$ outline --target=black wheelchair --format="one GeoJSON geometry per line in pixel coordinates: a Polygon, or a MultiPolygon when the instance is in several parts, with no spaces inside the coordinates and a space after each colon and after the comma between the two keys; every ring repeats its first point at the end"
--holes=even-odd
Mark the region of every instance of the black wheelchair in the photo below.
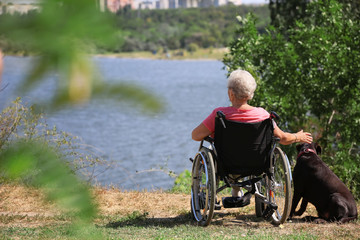
{"type": "Polygon", "coordinates": [[[271,112],[270,118],[258,123],[243,123],[231,121],[226,119],[223,113],[219,111],[215,120],[215,138],[207,137],[200,143],[199,151],[194,159],[190,159],[192,163],[191,210],[193,216],[199,225],[206,226],[210,224],[214,214],[214,210],[218,210],[222,208],[217,199],[217,194],[226,188],[235,187],[246,190],[250,193],[255,196],[255,212],[257,217],[263,217],[271,222],[275,225],[279,225],[285,222],[289,215],[291,207],[292,189],[292,180],[290,164],[286,155],[278,146],[279,139],[273,135],[274,125],[273,120],[280,118],[275,112],[271,112]],[[206,141],[209,146],[205,146],[206,141]],[[219,185],[221,181],[222,186],[219,185]]]}

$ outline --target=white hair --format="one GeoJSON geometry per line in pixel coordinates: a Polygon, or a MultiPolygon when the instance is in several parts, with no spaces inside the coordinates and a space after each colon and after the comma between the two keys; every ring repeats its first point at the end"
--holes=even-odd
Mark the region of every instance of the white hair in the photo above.
{"type": "Polygon", "coordinates": [[[245,99],[249,100],[252,99],[257,86],[256,82],[253,76],[248,72],[244,70],[236,70],[232,72],[228,78],[228,88],[232,90],[234,94],[237,99],[245,99]]]}

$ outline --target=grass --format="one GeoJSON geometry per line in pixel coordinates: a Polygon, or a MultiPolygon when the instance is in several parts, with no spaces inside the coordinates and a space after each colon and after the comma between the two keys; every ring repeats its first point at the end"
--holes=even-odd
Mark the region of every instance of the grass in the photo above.
{"type": "MultiPolygon", "coordinates": [[[[104,223],[99,223],[89,228],[83,229],[84,233],[79,235],[84,235],[89,232],[100,237],[102,239],[241,239],[318,239],[318,236],[305,232],[298,232],[290,231],[289,233],[279,235],[276,228],[271,227],[267,228],[255,228],[243,226],[226,226],[215,224],[206,228],[195,226],[186,216],[173,219],[141,219],[127,219],[122,218],[118,220],[113,221],[107,218],[103,218],[104,223]]],[[[1,232],[0,237],[3,239],[11,238],[26,239],[71,239],[75,236],[74,232],[69,225],[57,225],[55,226],[42,226],[34,228],[28,227],[20,227],[0,228],[1,232]]]]}
{"type": "MultiPolygon", "coordinates": [[[[90,224],[76,228],[72,222],[72,218],[54,208],[53,204],[42,201],[42,194],[36,189],[17,186],[1,185],[0,190],[0,239],[335,239],[359,239],[360,233],[360,221],[340,225],[335,223],[317,224],[304,222],[302,218],[298,218],[279,227],[274,226],[261,218],[256,217],[253,203],[246,207],[238,209],[224,209],[216,212],[210,226],[204,228],[196,225],[191,216],[189,203],[190,199],[189,194],[163,192],[159,191],[153,192],[137,192],[133,191],[127,192],[114,189],[110,190],[97,188],[93,190],[95,200],[99,207],[99,214],[90,224]]],[[[314,208],[309,206],[303,217],[309,215],[316,215],[314,208]]]]}
{"type": "MultiPolygon", "coordinates": [[[[132,214],[128,217],[120,217],[118,220],[113,218],[103,217],[101,220],[97,219],[96,224],[89,228],[82,229],[83,233],[79,235],[88,235],[89,232],[103,239],[240,239],[317,239],[316,236],[306,232],[296,232],[292,231],[286,234],[278,235],[277,228],[270,226],[264,229],[258,227],[254,228],[247,226],[236,226],[238,225],[227,226],[217,223],[205,228],[196,226],[192,221],[189,216],[184,216],[176,218],[165,219],[155,219],[144,217],[141,213],[137,218],[132,214]]],[[[1,239],[11,239],[15,238],[22,239],[74,239],[74,231],[69,224],[65,225],[59,225],[32,227],[18,227],[0,228],[1,233],[0,235],[1,239]]]]}

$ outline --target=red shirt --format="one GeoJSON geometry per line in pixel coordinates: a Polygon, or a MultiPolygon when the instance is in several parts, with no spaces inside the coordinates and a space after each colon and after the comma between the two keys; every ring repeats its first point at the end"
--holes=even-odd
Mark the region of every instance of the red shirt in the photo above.
{"type": "Polygon", "coordinates": [[[203,124],[213,133],[215,130],[215,119],[217,111],[222,111],[225,115],[226,119],[234,121],[250,123],[256,122],[260,122],[270,117],[270,114],[264,109],[260,107],[255,107],[251,109],[247,110],[240,110],[236,108],[232,107],[221,107],[214,109],[212,113],[203,121],[203,124]]]}

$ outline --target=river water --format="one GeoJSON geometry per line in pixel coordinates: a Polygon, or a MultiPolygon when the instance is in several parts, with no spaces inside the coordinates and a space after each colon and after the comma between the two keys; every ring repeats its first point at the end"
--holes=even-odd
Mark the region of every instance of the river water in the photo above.
{"type": "MultiPolygon", "coordinates": [[[[174,179],[166,173],[169,169],[177,174],[192,168],[189,158],[194,156],[198,148],[198,142],[191,140],[191,132],[215,107],[229,104],[226,88],[226,72],[221,61],[211,60],[188,60],[184,61],[170,60],[122,59],[116,58],[94,57],[93,60],[107,82],[123,81],[136,83],[159,97],[166,104],[164,113],[153,116],[144,115],[139,111],[126,104],[113,101],[101,101],[93,100],[83,107],[68,108],[47,115],[49,125],[56,125],[58,129],[71,133],[82,138],[85,143],[95,147],[101,152],[103,157],[114,162],[113,166],[97,177],[97,183],[106,186],[112,185],[122,189],[130,190],[153,189],[168,189],[172,187],[174,179]]],[[[8,85],[0,94],[0,111],[17,97],[15,89],[25,77],[34,59],[30,57],[16,57],[6,56],[4,60],[3,86],[8,85]]],[[[21,96],[25,102],[31,103],[49,98],[56,82],[57,76],[54,72],[46,76],[44,83],[25,96],[21,96]]]]}

